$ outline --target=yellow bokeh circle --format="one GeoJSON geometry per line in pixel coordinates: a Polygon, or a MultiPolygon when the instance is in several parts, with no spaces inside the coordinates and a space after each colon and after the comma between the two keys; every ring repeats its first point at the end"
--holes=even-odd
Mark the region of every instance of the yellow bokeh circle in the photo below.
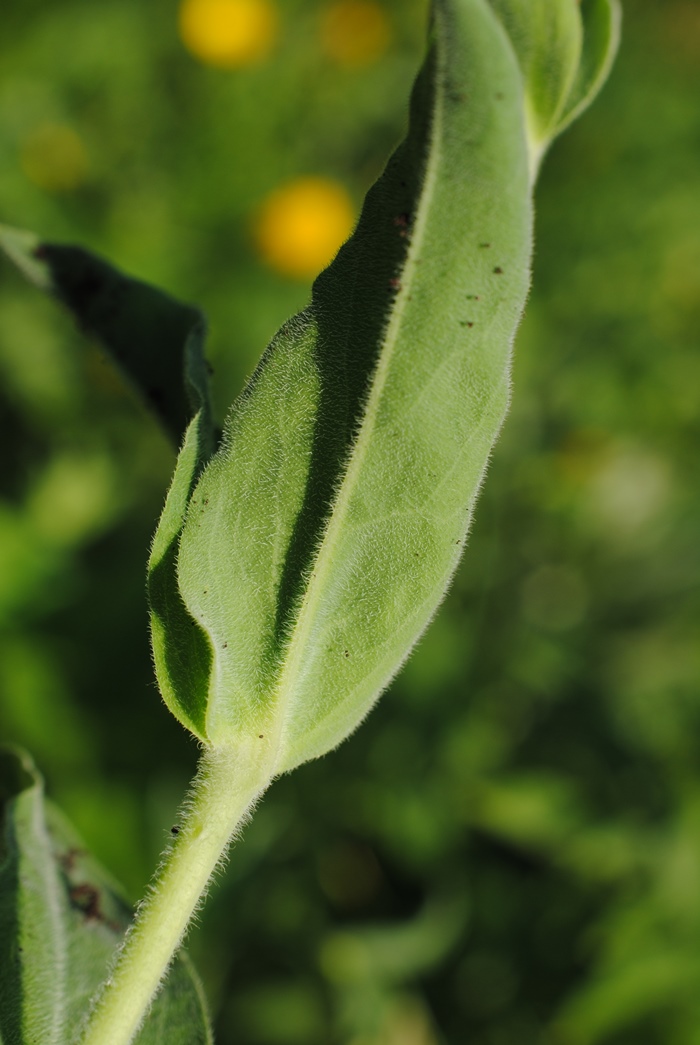
{"type": "Polygon", "coordinates": [[[392,34],[388,16],[382,7],[374,0],[336,0],[324,9],[321,21],[321,45],[326,56],[339,65],[347,67],[358,67],[370,64],[382,56],[390,44],[392,34]]]}
{"type": "Polygon", "coordinates": [[[295,278],[306,278],[314,276],[330,262],[353,229],[355,214],[351,199],[346,189],[338,182],[318,176],[307,176],[295,180],[271,193],[261,207],[255,226],[255,242],[261,258],[278,273],[295,278]]]}
{"type": "Polygon", "coordinates": [[[204,63],[225,68],[233,68],[256,63],[267,56],[277,38],[278,22],[277,8],[270,0],[183,0],[179,14],[179,30],[182,41],[191,54],[204,63]]]}

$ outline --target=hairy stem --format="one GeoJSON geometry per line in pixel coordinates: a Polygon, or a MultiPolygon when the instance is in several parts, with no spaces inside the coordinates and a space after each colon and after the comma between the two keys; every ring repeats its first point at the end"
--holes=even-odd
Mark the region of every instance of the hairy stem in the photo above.
{"type": "Polygon", "coordinates": [[[263,754],[215,747],[206,751],[202,757],[191,795],[186,801],[174,841],[166,854],[148,895],[139,908],[133,925],[129,931],[110,975],[100,990],[79,1041],[80,1045],[129,1045],[140,1027],[218,864],[224,856],[237,829],[269,783],[271,775],[263,754]]]}

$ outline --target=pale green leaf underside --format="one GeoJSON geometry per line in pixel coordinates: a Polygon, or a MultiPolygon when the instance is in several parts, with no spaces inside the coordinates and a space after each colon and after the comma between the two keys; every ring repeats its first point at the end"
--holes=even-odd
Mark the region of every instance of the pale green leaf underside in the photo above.
{"type": "Polygon", "coordinates": [[[553,139],[589,106],[607,77],[618,46],[621,11],[618,0],[490,0],[512,41],[524,76],[526,123],[531,156],[531,169],[534,176],[544,153],[553,139]]]}
{"type": "Polygon", "coordinates": [[[608,69],[617,39],[616,0],[435,0],[429,56],[414,89],[409,135],[367,198],[357,231],[315,285],[310,307],[281,328],[229,416],[221,446],[196,481],[202,462],[195,428],[187,439],[154,546],[150,590],[163,593],[153,618],[155,662],[163,695],[176,716],[206,743],[248,746],[255,741],[272,775],[325,752],[356,727],[408,654],[438,606],[464,546],[473,504],[508,403],[510,348],[528,289],[531,242],[531,188],[541,155],[554,134],[592,99],[608,69]]]}
{"type": "MultiPolygon", "coordinates": [[[[198,734],[212,743],[246,742],[256,734],[278,772],[334,747],[363,718],[434,614],[462,551],[471,509],[508,402],[511,343],[528,288],[531,214],[521,75],[511,44],[486,0],[436,4],[431,52],[414,92],[409,136],[368,198],[356,233],[315,285],[311,307],[281,330],[229,418],[222,447],[204,471],[190,502],[179,553],[179,586],[186,605],[210,642],[212,665],[205,720],[198,734]]],[[[192,722],[198,697],[185,683],[171,700],[177,715],[192,722]]]]}
{"type": "MultiPolygon", "coordinates": [[[[44,800],[41,781],[28,757],[11,750],[0,750],[0,1045],[73,1045],[91,998],[104,978],[113,953],[132,915],[112,880],[92,858],[59,811],[44,800]]],[[[211,1045],[212,1039],[201,988],[186,958],[182,955],[175,963],[135,1045],[211,1045]]]]}
{"type": "Polygon", "coordinates": [[[582,55],[577,75],[560,121],[557,131],[561,131],[577,118],[592,102],[607,79],[619,46],[622,15],[622,10],[618,0],[582,0],[581,8],[584,30],[582,55]]]}
{"type": "Polygon", "coordinates": [[[575,79],[582,49],[583,32],[578,0],[492,0],[493,6],[502,20],[515,48],[525,81],[526,108],[530,132],[537,143],[550,139],[554,134],[559,116],[565,105],[575,79]]]}

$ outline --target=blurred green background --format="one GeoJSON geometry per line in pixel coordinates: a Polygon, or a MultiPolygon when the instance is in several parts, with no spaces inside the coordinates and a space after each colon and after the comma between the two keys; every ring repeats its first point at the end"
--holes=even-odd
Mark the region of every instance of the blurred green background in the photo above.
{"type": "MultiPolygon", "coordinates": [[[[335,753],[274,784],[219,881],[190,940],[216,1015],[220,1045],[700,1045],[700,483],[700,5],[694,0],[627,0],[623,48],[611,80],[593,110],[555,145],[538,186],[534,288],[517,346],[513,407],[484,489],[467,555],[444,607],[407,667],[361,730],[335,753]]],[[[306,302],[313,274],[402,133],[409,87],[423,48],[425,0],[270,0],[251,7],[240,35],[211,29],[211,14],[167,0],[4,0],[0,24],[0,220],[95,249],[125,269],[207,309],[216,401],[222,415],[280,322],[306,302]]],[[[158,698],[149,661],[143,565],[175,456],[163,435],[67,317],[1,263],[0,282],[0,738],[26,745],[45,773],[50,792],[135,901],[142,894],[198,754],[158,698]]]]}

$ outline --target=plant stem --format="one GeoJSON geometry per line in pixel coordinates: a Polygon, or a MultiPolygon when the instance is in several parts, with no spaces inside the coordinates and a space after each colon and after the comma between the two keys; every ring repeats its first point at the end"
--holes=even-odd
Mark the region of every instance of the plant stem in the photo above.
{"type": "Polygon", "coordinates": [[[263,753],[224,749],[208,749],[204,754],[173,843],[167,852],[148,895],[139,908],[110,975],[101,988],[79,1041],[81,1045],[129,1045],[137,1032],[184,936],[190,921],[206,891],[210,879],[236,831],[269,783],[271,775],[263,753]]]}

